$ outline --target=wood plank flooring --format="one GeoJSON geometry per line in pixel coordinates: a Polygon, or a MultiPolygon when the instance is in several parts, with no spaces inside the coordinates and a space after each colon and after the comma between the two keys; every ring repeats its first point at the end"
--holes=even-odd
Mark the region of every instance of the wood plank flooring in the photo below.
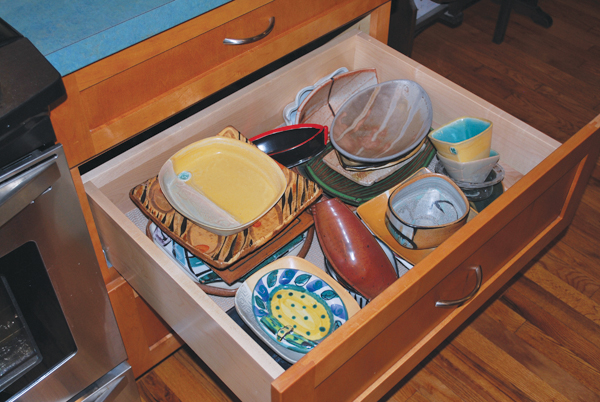
{"type": "MultiPolygon", "coordinates": [[[[390,392],[382,401],[600,401],[600,207],[600,169],[596,168],[580,207],[570,228],[548,247],[499,294],[390,392]]],[[[539,0],[539,4],[554,20],[553,26],[545,30],[527,17],[512,12],[504,42],[498,46],[491,41],[500,6],[489,0],[480,0],[465,10],[463,25],[453,29],[439,23],[428,28],[415,39],[412,55],[414,59],[550,136],[563,142],[600,113],[600,2],[596,0],[539,0]]],[[[190,350],[184,347],[138,380],[142,401],[234,401],[238,400],[190,350]]]]}

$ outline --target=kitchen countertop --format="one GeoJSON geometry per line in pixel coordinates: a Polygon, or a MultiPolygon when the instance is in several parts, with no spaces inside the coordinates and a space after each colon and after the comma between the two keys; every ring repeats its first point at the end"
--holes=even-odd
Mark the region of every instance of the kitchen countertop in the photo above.
{"type": "Polygon", "coordinates": [[[101,1],[93,0],[0,0],[0,17],[11,25],[24,36],[28,38],[63,76],[195,17],[227,3],[232,0],[105,0],[101,1]]]}

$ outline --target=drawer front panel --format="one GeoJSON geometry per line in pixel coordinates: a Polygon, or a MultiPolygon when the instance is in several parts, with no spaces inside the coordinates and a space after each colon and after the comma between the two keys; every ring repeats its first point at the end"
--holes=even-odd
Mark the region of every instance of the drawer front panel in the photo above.
{"type": "Polygon", "coordinates": [[[131,287],[124,279],[118,278],[107,287],[114,313],[123,339],[129,362],[135,377],[139,377],[184,344],[183,342],[172,330],[154,311],[131,287]]]}
{"type": "Polygon", "coordinates": [[[572,185],[576,168],[573,169],[525,209],[500,231],[489,239],[485,244],[454,271],[371,341],[316,389],[317,401],[330,401],[336,396],[342,400],[352,400],[363,391],[366,386],[376,379],[409,350],[451,312],[451,308],[434,307],[438,300],[457,300],[467,295],[475,286],[475,277],[471,267],[481,266],[484,286],[489,278],[515,256],[525,244],[529,243],[560,216],[567,195],[572,185]],[[362,384],[353,390],[351,384],[362,384]]]}
{"type": "Polygon", "coordinates": [[[106,58],[98,61],[74,73],[79,91],[81,91],[109,78],[181,44],[254,10],[275,0],[235,0],[227,3],[217,8],[147,39],[106,58]]]}
{"type": "Polygon", "coordinates": [[[467,295],[474,289],[476,281],[473,269],[460,267],[454,271],[398,318],[382,332],[375,337],[347,362],[316,388],[315,395],[315,401],[349,401],[355,399],[364,389],[384,372],[420,339],[431,330],[455,308],[435,307],[437,301],[459,299],[467,295]]]}
{"type": "MultiPolygon", "coordinates": [[[[170,91],[233,59],[243,53],[250,52],[256,47],[264,46],[293,27],[335,6],[335,3],[310,0],[302,7],[297,7],[294,12],[290,12],[290,2],[276,0],[247,14],[214,29],[126,70],[82,91],[81,95],[90,130],[93,131],[102,126],[170,91]],[[253,43],[241,45],[228,45],[222,43],[225,38],[246,38],[255,36],[265,31],[269,25],[270,17],[275,19],[273,30],[264,38],[253,43]]],[[[234,77],[233,81],[243,77],[234,77]]]]}
{"type": "Polygon", "coordinates": [[[275,26],[270,35],[279,34],[287,22],[283,15],[275,15],[275,4],[271,3],[225,24],[120,73],[81,92],[90,129],[92,131],[102,125],[180,85],[202,73],[245,51],[249,50],[261,42],[240,46],[227,46],[221,42],[229,35],[253,36],[267,29],[270,17],[276,16],[275,26]]]}

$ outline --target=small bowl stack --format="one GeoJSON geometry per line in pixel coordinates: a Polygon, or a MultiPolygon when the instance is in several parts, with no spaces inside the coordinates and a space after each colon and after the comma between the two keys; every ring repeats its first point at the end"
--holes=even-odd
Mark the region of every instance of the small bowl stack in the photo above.
{"type": "Polygon", "coordinates": [[[491,149],[492,130],[493,126],[492,122],[484,119],[472,117],[461,117],[429,133],[429,137],[437,151],[437,156],[440,162],[435,168],[435,172],[447,175],[463,190],[470,201],[479,201],[489,197],[493,186],[501,181],[504,176],[504,172],[498,163],[500,156],[497,152],[491,149]]]}

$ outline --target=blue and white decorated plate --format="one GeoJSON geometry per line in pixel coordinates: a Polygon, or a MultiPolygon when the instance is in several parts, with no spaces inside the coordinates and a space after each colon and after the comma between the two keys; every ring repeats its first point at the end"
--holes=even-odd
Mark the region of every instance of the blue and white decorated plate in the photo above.
{"type": "Polygon", "coordinates": [[[315,265],[303,259],[289,256],[279,259],[256,272],[241,285],[235,297],[235,306],[239,315],[252,331],[282,358],[291,363],[297,361],[360,310],[358,304],[343,287],[315,265]]]}
{"type": "Polygon", "coordinates": [[[265,333],[273,339],[288,349],[301,353],[306,353],[311,350],[321,341],[348,320],[348,313],[343,302],[338,294],[325,282],[319,277],[300,270],[287,268],[271,271],[260,279],[254,288],[252,298],[253,313],[255,318],[265,333]]]}

